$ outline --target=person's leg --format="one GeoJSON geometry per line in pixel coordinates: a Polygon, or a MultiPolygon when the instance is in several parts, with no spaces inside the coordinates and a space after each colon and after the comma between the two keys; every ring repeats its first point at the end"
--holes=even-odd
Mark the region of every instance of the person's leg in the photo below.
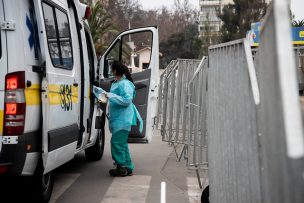
{"type": "Polygon", "coordinates": [[[128,144],[126,141],[125,146],[125,151],[126,167],[127,167],[129,171],[133,172],[134,168],[134,165],[131,158],[129,149],[128,144]]]}
{"type": "Polygon", "coordinates": [[[126,162],[126,158],[125,154],[126,152],[125,148],[129,133],[128,131],[122,130],[112,135],[111,142],[111,147],[112,157],[116,164],[117,165],[116,169],[112,169],[109,171],[110,175],[114,177],[117,176],[126,176],[131,174],[128,171],[128,170],[126,162]]]}
{"type": "Polygon", "coordinates": [[[120,131],[112,135],[111,142],[111,150],[112,158],[115,162],[118,165],[125,166],[126,162],[125,153],[125,133],[124,131],[120,131]]]}

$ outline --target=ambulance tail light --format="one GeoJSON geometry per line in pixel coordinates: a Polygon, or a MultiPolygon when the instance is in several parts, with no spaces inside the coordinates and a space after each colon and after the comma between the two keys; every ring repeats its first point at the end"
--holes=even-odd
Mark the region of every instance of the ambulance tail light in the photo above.
{"type": "Polygon", "coordinates": [[[88,20],[89,20],[92,14],[91,12],[91,8],[88,6],[87,6],[85,11],[85,15],[84,18],[88,20]]]}
{"type": "Polygon", "coordinates": [[[25,95],[25,72],[16,72],[8,74],[7,73],[5,80],[5,97],[4,114],[3,135],[22,135],[24,131],[25,115],[26,110],[25,95]]]}
{"type": "Polygon", "coordinates": [[[6,166],[0,166],[0,174],[2,174],[7,173],[8,169],[8,167],[6,166]]]}

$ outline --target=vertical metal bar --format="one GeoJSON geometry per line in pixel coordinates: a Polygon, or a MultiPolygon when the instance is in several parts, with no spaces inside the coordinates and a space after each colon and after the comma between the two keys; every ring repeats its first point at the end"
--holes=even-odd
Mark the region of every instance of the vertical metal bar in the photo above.
{"type": "Polygon", "coordinates": [[[158,129],[159,125],[159,123],[160,123],[162,119],[161,116],[162,118],[162,114],[163,108],[162,110],[163,96],[163,84],[164,76],[165,74],[163,73],[160,77],[159,91],[158,94],[158,112],[157,121],[156,125],[158,129]]]}
{"type": "Polygon", "coordinates": [[[162,122],[161,133],[163,141],[168,141],[167,137],[166,137],[168,133],[167,132],[167,120],[168,122],[167,114],[169,110],[168,105],[168,99],[171,97],[168,97],[170,93],[170,89],[172,89],[168,87],[172,86],[170,84],[170,74],[172,70],[173,69],[174,69],[176,65],[176,61],[172,61],[172,65],[171,62],[166,70],[165,69],[166,74],[164,78],[163,99],[163,118],[162,122]]]}
{"type": "Polygon", "coordinates": [[[204,188],[202,186],[202,185],[200,177],[199,170],[200,169],[196,168],[196,172],[199,185],[200,189],[204,188]]]}
{"type": "Polygon", "coordinates": [[[181,93],[182,85],[182,77],[184,72],[185,66],[184,68],[185,63],[184,61],[180,61],[180,62],[178,70],[177,82],[176,93],[176,109],[175,126],[176,130],[175,139],[175,143],[177,143],[179,139],[179,129],[181,109],[181,103],[182,97],[181,93]]]}
{"type": "Polygon", "coordinates": [[[176,67],[171,73],[171,88],[170,92],[171,92],[169,100],[169,126],[168,124],[169,132],[169,140],[170,144],[172,142],[173,128],[173,120],[174,112],[175,94],[175,88],[176,74],[177,70],[176,72],[177,69],[178,71],[179,61],[176,67]]]}

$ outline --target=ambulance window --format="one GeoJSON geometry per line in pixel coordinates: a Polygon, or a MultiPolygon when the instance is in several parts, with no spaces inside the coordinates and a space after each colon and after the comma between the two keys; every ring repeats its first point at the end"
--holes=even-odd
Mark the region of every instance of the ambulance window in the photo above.
{"type": "Polygon", "coordinates": [[[120,40],[119,40],[115,42],[115,44],[106,56],[104,72],[104,76],[105,78],[109,78],[109,77],[113,76],[110,68],[112,63],[116,60],[116,61],[120,61],[121,49],[121,45],[120,40]]]}
{"type": "Polygon", "coordinates": [[[46,31],[50,54],[52,62],[54,67],[66,69],[71,70],[73,67],[73,58],[70,32],[68,19],[66,14],[62,11],[46,3],[43,3],[43,8],[46,31]]]}
{"type": "Polygon", "coordinates": [[[62,60],[64,68],[65,67],[72,67],[73,63],[72,49],[71,44],[71,40],[69,26],[68,19],[66,14],[56,9],[56,14],[58,27],[59,35],[59,42],[62,55],[62,60]]]}

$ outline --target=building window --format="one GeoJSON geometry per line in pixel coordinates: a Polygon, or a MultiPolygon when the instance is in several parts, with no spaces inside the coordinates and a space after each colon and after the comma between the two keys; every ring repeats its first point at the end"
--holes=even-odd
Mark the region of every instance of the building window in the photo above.
{"type": "Polygon", "coordinates": [[[44,18],[46,30],[48,44],[50,56],[54,67],[66,69],[70,70],[73,69],[73,55],[72,48],[71,37],[68,18],[66,13],[60,9],[57,8],[46,3],[43,3],[43,8],[44,18]]]}

